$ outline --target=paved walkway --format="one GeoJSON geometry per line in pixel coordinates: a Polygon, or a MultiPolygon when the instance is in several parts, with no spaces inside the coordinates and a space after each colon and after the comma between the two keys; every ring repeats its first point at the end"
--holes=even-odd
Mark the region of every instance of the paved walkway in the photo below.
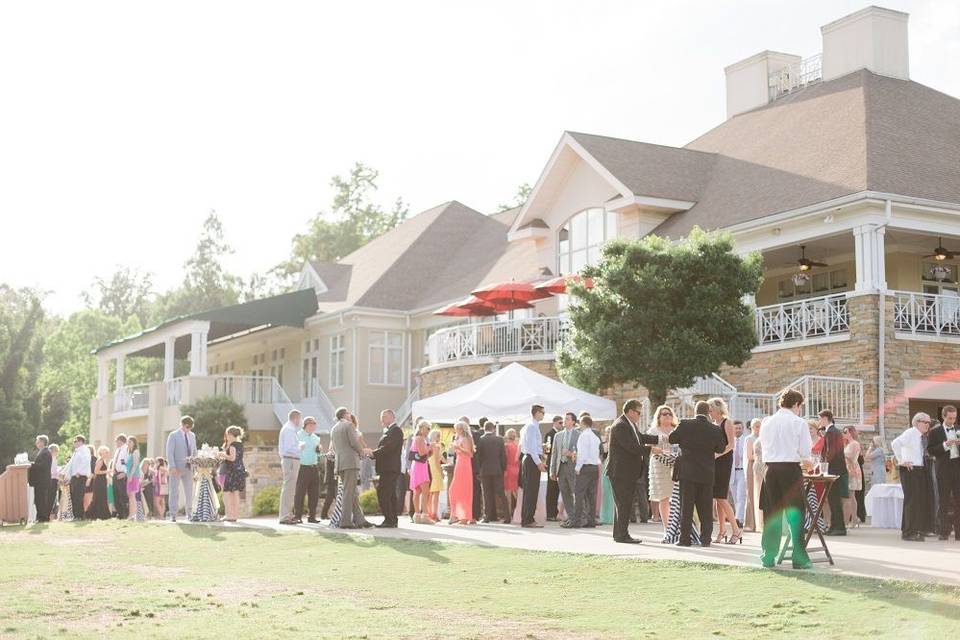
{"type": "MultiPolygon", "coordinates": [[[[541,551],[579,553],[632,557],[648,560],[678,560],[755,567],[759,567],[760,533],[746,533],[742,544],[684,548],[661,544],[661,527],[658,523],[630,525],[631,534],[643,540],[639,546],[613,543],[610,526],[589,530],[568,530],[552,522],[542,529],[527,530],[514,525],[493,524],[463,525],[416,525],[402,519],[399,529],[333,530],[324,524],[288,526],[280,525],[273,519],[243,519],[237,525],[222,525],[230,527],[268,528],[286,534],[324,534],[343,533],[368,539],[383,537],[541,551]]],[[[929,538],[923,543],[902,541],[897,530],[861,527],[850,531],[847,537],[832,537],[827,540],[836,564],[817,563],[813,570],[820,573],[943,583],[960,586],[960,542],[953,540],[945,541],[929,538]]]]}

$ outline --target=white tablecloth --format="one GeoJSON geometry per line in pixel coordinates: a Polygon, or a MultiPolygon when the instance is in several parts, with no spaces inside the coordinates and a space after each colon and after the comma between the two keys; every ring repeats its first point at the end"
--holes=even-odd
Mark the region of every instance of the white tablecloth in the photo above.
{"type": "MultiPolygon", "coordinates": [[[[537,524],[544,525],[546,522],[546,501],[547,479],[546,474],[541,474],[538,499],[534,519],[537,524]]],[[[513,522],[518,525],[521,521],[521,517],[523,500],[523,489],[521,484],[518,493],[518,498],[516,507],[513,516],[513,522]]]]}
{"type": "Polygon", "coordinates": [[[878,528],[890,528],[897,529],[901,528],[903,505],[903,493],[901,484],[885,483],[873,486],[865,496],[864,501],[867,515],[871,517],[871,526],[878,528]]]}

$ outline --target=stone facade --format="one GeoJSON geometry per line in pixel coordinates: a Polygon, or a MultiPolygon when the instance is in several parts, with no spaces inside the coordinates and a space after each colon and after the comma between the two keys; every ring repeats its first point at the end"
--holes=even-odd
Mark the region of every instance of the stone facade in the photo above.
{"type": "Polygon", "coordinates": [[[280,485],[282,481],[282,472],[277,447],[273,445],[248,445],[244,448],[244,464],[248,473],[245,496],[241,503],[241,517],[249,517],[252,513],[253,500],[257,493],[267,487],[280,485]]]}

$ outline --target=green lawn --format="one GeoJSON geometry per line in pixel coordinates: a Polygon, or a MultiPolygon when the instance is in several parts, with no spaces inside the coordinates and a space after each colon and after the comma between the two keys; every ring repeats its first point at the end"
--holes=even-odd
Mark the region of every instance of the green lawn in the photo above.
{"type": "Polygon", "coordinates": [[[960,590],[902,583],[674,562],[642,562],[623,558],[565,555],[388,539],[362,539],[330,534],[296,535],[208,526],[97,522],[0,528],[0,638],[215,638],[219,639],[316,637],[351,638],[678,638],[684,640],[716,636],[732,638],[925,638],[953,636],[960,621],[960,590]]]}

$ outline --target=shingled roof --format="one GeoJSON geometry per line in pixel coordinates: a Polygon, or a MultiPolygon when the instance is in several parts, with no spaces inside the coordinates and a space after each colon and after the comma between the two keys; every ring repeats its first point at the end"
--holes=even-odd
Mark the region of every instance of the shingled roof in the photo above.
{"type": "Polygon", "coordinates": [[[424,309],[463,296],[483,284],[497,280],[533,278],[537,275],[534,248],[525,243],[507,243],[507,233],[519,209],[488,216],[455,201],[451,201],[418,214],[335,263],[311,264],[329,290],[318,295],[320,313],[334,312],[352,306],[402,311],[424,309]]]}

